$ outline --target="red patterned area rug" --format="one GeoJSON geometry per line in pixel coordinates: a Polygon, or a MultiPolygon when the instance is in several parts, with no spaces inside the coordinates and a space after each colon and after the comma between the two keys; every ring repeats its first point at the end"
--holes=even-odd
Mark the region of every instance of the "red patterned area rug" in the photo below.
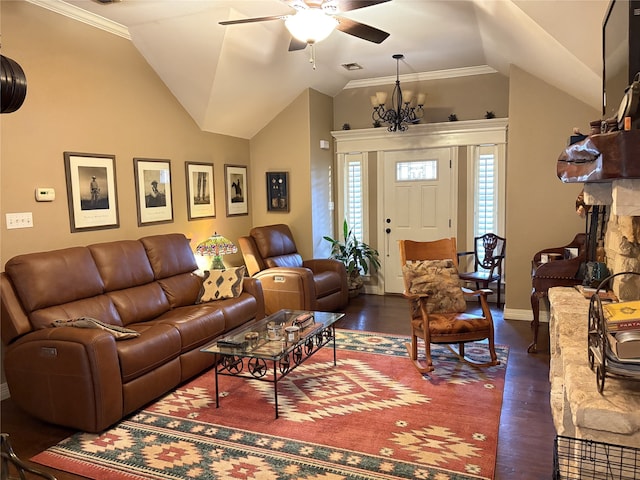
{"type": "MultiPolygon", "coordinates": [[[[461,362],[445,347],[435,347],[435,372],[428,377],[420,375],[408,358],[404,344],[408,338],[374,333],[337,330],[337,366],[333,366],[333,351],[328,344],[278,383],[279,418],[275,419],[273,385],[267,382],[219,376],[220,408],[215,407],[214,371],[207,372],[101,434],[78,433],[31,459],[50,467],[96,479],[228,479],[333,480],[402,478],[444,480],[491,479],[494,475],[499,425],[508,349],[498,345],[499,366],[484,368],[473,367],[461,362]]],[[[485,356],[485,345],[468,345],[465,352],[470,356],[485,356]]]]}

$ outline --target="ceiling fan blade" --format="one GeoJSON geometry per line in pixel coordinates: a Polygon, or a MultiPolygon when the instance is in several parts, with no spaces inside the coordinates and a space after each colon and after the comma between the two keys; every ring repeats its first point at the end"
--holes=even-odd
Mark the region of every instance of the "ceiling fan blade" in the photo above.
{"type": "Polygon", "coordinates": [[[294,51],[306,49],[307,43],[299,40],[292,36],[288,51],[294,51]]]}
{"type": "Polygon", "coordinates": [[[336,29],[353,36],[378,44],[382,43],[390,34],[374,27],[349,19],[341,17],[338,17],[339,23],[336,29]]]}
{"type": "Polygon", "coordinates": [[[243,19],[223,21],[217,23],[221,25],[229,25],[260,22],[266,21],[277,20],[286,18],[286,16],[268,16],[264,17],[259,17],[243,19]]]}
{"type": "Polygon", "coordinates": [[[371,6],[388,2],[389,0],[338,0],[337,2],[339,11],[344,12],[354,10],[371,6]]]}

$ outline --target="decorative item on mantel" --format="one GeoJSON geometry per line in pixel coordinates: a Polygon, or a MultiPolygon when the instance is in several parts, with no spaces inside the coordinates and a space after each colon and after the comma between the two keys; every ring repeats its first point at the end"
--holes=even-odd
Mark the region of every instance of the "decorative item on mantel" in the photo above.
{"type": "Polygon", "coordinates": [[[448,116],[448,120],[451,122],[458,121],[458,118],[456,114],[454,113],[453,113],[448,116]]]}
{"type": "Polygon", "coordinates": [[[225,270],[225,267],[222,261],[222,255],[237,253],[238,249],[230,240],[223,236],[216,233],[215,231],[214,235],[200,243],[196,248],[197,253],[203,256],[213,256],[210,268],[212,270],[225,270]]]}
{"type": "Polygon", "coordinates": [[[370,97],[373,108],[372,118],[374,123],[388,124],[388,132],[406,131],[409,124],[417,124],[424,115],[423,107],[425,103],[426,93],[419,93],[414,103],[413,91],[405,91],[404,97],[400,86],[399,73],[399,61],[404,58],[404,54],[395,54],[391,57],[397,61],[397,71],[395,85],[392,93],[391,102],[391,108],[384,109],[388,96],[386,92],[376,92],[376,94],[370,97]]]}

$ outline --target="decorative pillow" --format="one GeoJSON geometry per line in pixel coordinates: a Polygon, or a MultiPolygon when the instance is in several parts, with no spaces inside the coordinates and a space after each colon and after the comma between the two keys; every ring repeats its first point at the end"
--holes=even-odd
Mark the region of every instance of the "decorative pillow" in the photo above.
{"type": "Polygon", "coordinates": [[[59,327],[68,326],[80,328],[102,329],[114,336],[116,340],[121,340],[138,337],[140,333],[134,330],[119,326],[105,323],[90,317],[81,317],[76,319],[62,320],[55,320],[52,324],[53,327],[59,327]]]}
{"type": "Polygon", "coordinates": [[[402,267],[403,275],[409,292],[417,294],[424,293],[428,294],[427,307],[428,313],[460,313],[466,311],[466,302],[461,287],[456,266],[450,258],[445,260],[427,260],[408,263],[402,267]]]}
{"type": "Polygon", "coordinates": [[[200,293],[198,303],[202,303],[229,298],[237,298],[242,292],[244,274],[245,276],[246,266],[242,266],[223,270],[217,270],[205,271],[203,283],[200,293]]]}

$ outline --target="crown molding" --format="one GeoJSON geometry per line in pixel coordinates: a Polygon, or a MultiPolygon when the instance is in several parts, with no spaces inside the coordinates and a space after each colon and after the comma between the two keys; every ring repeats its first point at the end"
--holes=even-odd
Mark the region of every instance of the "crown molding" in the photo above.
{"type": "MultiPolygon", "coordinates": [[[[428,72],[424,72],[400,75],[399,80],[406,82],[417,82],[431,80],[443,79],[477,75],[498,73],[498,71],[487,65],[482,65],[478,66],[468,67],[444,70],[437,70],[428,72]]],[[[388,76],[366,79],[352,80],[348,82],[344,89],[357,88],[382,85],[394,84],[396,80],[396,76],[388,76]]]]}
{"type": "Polygon", "coordinates": [[[131,39],[128,28],[116,22],[114,22],[100,16],[77,7],[61,0],[25,0],[28,2],[46,9],[103,30],[129,40],[131,39]]]}
{"type": "Polygon", "coordinates": [[[332,131],[331,135],[336,139],[335,148],[335,153],[342,154],[353,152],[403,150],[409,145],[413,148],[434,148],[469,145],[494,144],[503,144],[507,143],[508,125],[509,118],[497,118],[493,119],[484,119],[446,122],[419,124],[411,125],[406,132],[389,132],[386,127],[332,131]]]}

